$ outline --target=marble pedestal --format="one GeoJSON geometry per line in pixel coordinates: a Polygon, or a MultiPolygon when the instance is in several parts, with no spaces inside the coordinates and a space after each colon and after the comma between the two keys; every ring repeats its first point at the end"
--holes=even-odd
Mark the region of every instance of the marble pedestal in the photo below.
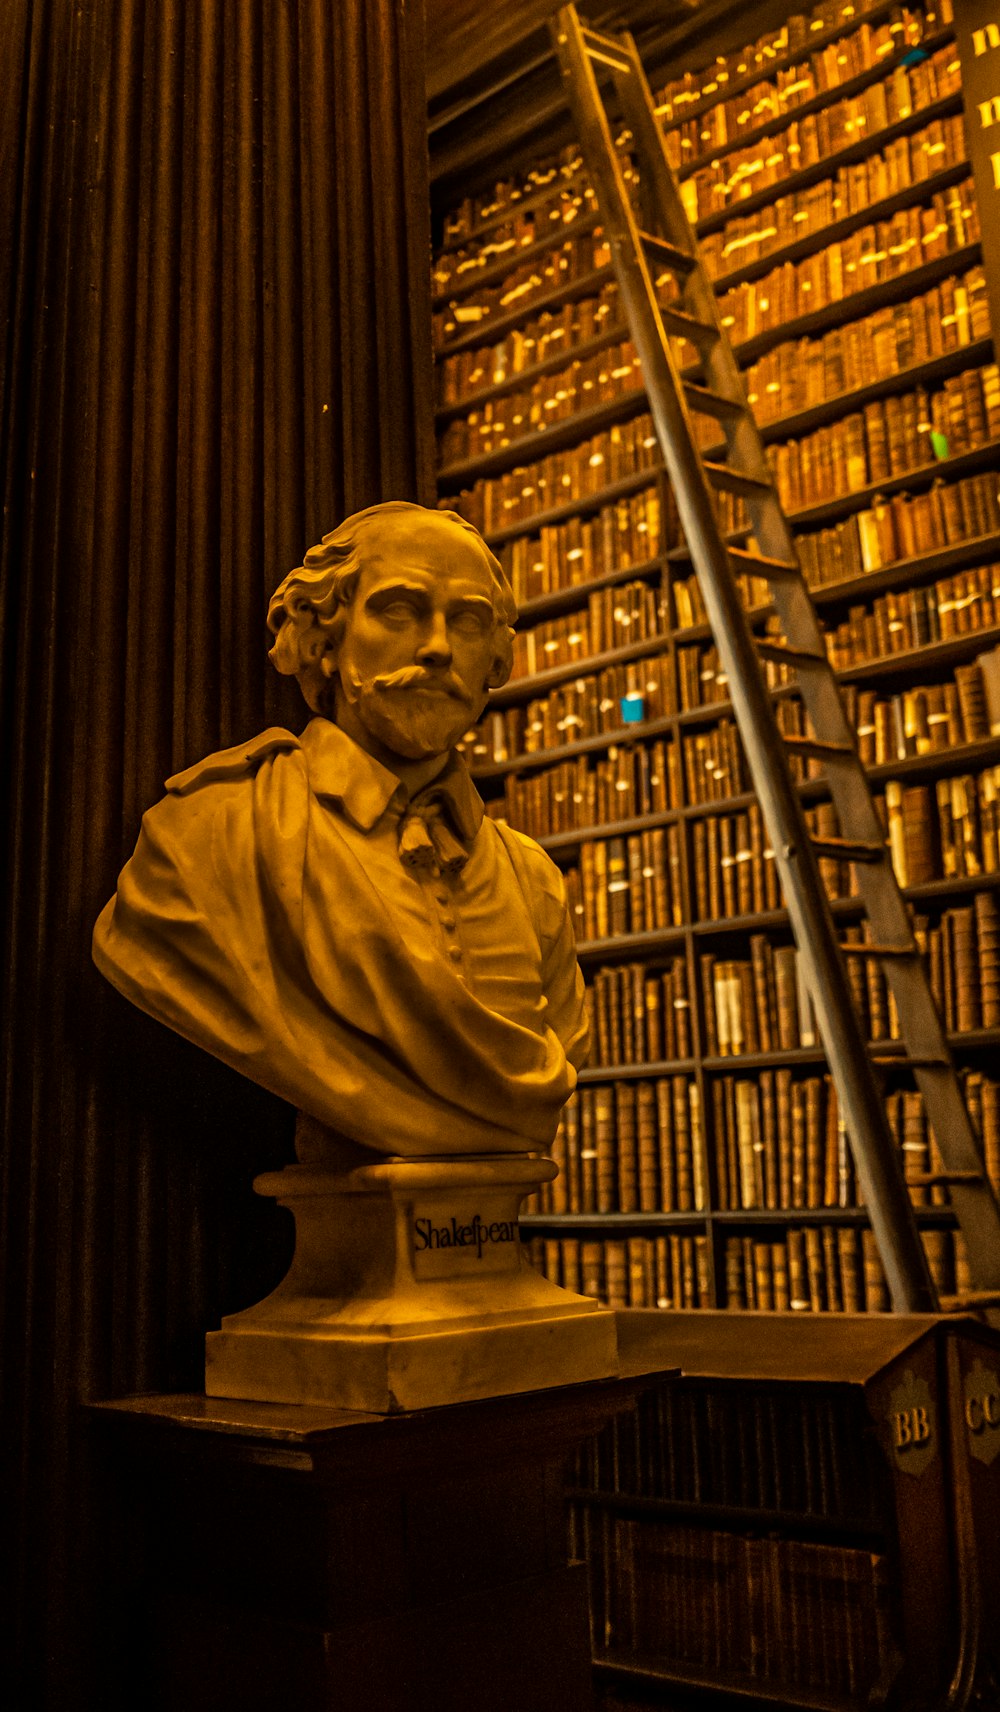
{"type": "Polygon", "coordinates": [[[604,1378],[618,1372],[614,1314],[589,1300],[558,1288],[529,1267],[522,1253],[516,1220],[522,1199],[556,1173],[552,1161],[528,1154],[418,1160],[387,1159],[340,1172],[299,1164],[257,1179],[255,1188],[293,1211],[297,1246],[290,1272],[264,1302],[227,1319],[206,1338],[206,1394],[212,1397],[323,1405],[388,1414],[604,1378]]]}

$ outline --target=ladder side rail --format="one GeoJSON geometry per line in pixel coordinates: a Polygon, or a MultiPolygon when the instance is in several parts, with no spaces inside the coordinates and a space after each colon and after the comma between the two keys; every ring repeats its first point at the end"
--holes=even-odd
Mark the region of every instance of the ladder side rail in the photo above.
{"type": "MultiPolygon", "coordinates": [[[[953,1184],[949,1192],[965,1240],[973,1277],[983,1289],[1000,1288],[1000,1249],[997,1208],[987,1203],[993,1192],[986,1177],[984,1152],[959,1088],[945,1030],[922,965],[893,957],[886,962],[884,975],[905,1025],[902,1031],[912,1058],[931,1057],[948,1066],[948,1074],[914,1068],[914,1074],[943,1165],[950,1171],[980,1172],[986,1193],[953,1184]]],[[[847,765],[831,757],[826,764],[827,781],[841,828],[851,838],[870,843],[884,843],[885,832],[867,783],[837,682],[832,672],[800,674],[799,688],[814,731],[851,747],[852,755],[847,765]]],[[[856,887],[870,922],[877,923],[877,936],[882,942],[912,948],[915,959],[919,954],[913,933],[912,916],[890,862],[856,865],[856,887]]],[[[822,647],[826,647],[804,582],[780,583],[773,590],[774,603],[786,632],[800,637],[809,627],[803,620],[803,608],[807,608],[822,647]]]]}
{"type": "Polygon", "coordinates": [[[964,1172],[981,1177],[983,1186],[972,1186],[953,1181],[949,1187],[949,1198],[965,1242],[971,1276],[978,1291],[1000,1291],[1000,1243],[997,1238],[998,1219],[996,1198],[986,1174],[983,1150],[972,1124],[964,1098],[956,1096],[957,1080],[949,1055],[950,1081],[945,1069],[915,1068],[913,1073],[924,1102],[927,1120],[947,1172],[964,1172]]]}
{"type": "Polygon", "coordinates": [[[817,1019],[837,1082],[845,1121],[854,1144],[858,1174],[896,1312],[933,1311],[936,1296],[877,1081],[854,1007],[828,900],[809,839],[802,804],[784,762],[772,704],[720,530],[708,481],[697,450],[677,368],[661,325],[654,287],[615,153],[609,125],[573,5],[561,8],[553,25],[569,97],[605,224],[626,316],[642,365],[651,409],[687,541],[699,573],[713,634],[729,679],[730,692],[755,787],[769,831],[796,938],[816,1003],[817,1019]]]}
{"type": "MultiPolygon", "coordinates": [[[[616,73],[613,80],[625,119],[641,151],[644,165],[649,170],[640,177],[640,192],[649,197],[661,232],[678,247],[698,255],[697,239],[664,152],[661,128],[655,114],[641,62],[633,38],[627,34],[630,66],[629,75],[616,73]]],[[[771,475],[760,437],[749,411],[743,378],[731,344],[721,324],[716,296],[702,266],[689,280],[687,290],[694,314],[717,327],[718,339],[701,359],[710,389],[742,402],[744,415],[723,425],[729,451],[740,470],[762,481],[771,482],[771,475]]],[[[775,518],[765,518],[767,541],[756,535],[761,552],[777,559],[794,560],[796,555],[791,532],[779,507],[775,518]]]]}

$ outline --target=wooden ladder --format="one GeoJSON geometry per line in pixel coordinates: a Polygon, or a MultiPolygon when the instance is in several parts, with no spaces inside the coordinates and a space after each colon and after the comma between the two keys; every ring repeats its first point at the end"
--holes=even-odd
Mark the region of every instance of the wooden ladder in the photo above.
{"type": "Polygon", "coordinates": [[[939,1308],[877,1073],[880,1063],[911,1066],[944,1168],[921,1175],[920,1185],[946,1184],[957,1223],[965,1238],[973,1291],[950,1306],[989,1306],[1000,1302],[1000,1211],[988,1179],[871,792],[738,367],[670,165],[648,85],[631,35],[601,35],[581,24],[575,5],[564,5],[550,23],[566,91],[593,184],[631,337],[639,355],[650,408],[776,862],[803,969],[852,1148],[858,1178],[897,1313],[939,1308]],[[890,1058],[871,1051],[853,1002],[844,955],[878,960],[895,1000],[905,1055],[890,1058]],[[840,944],[818,865],[820,857],[854,862],[870,937],[866,943],[840,944]],[[793,753],[819,760],[835,807],[839,837],[811,836],[788,758],[793,753]],[[808,712],[810,736],[782,735],[763,669],[764,659],[787,666],[808,712]],[[751,626],[735,578],[743,571],[766,580],[783,639],[757,636],[751,626]],[[638,169],[641,216],[630,201],[601,89],[610,79],[638,169]],[[733,545],[718,516],[718,493],[738,495],[745,503],[755,550],[733,545]],[[699,448],[693,418],[713,417],[727,448],[723,457],[706,457],[699,448]],[[670,340],[685,339],[698,355],[697,367],[681,372],[670,340]]]}

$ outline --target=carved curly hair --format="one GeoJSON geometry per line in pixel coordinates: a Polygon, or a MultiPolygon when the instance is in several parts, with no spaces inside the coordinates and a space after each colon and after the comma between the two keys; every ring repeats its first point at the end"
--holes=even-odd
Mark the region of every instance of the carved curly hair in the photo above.
{"type": "Polygon", "coordinates": [[[268,656],[282,675],[296,675],[308,705],[316,712],[328,712],[331,681],[321,668],[323,657],[339,642],[364,562],[363,537],[382,517],[392,514],[414,514],[414,518],[439,517],[470,533],[478,545],[493,581],[496,659],[489,681],[491,687],[500,687],[509,677],[513,661],[512,638],[518,610],[506,572],[473,525],[451,510],[440,511],[397,500],[383,503],[353,514],[305,554],[303,564],[290,572],[275,591],[268,606],[267,625],[276,638],[268,656]]]}

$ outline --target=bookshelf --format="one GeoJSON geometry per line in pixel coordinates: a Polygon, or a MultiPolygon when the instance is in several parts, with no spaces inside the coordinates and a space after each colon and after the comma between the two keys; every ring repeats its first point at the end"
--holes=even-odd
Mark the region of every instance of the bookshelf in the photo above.
{"type": "MultiPolygon", "coordinates": [[[[521,610],[515,672],[464,746],[488,810],[535,836],[564,871],[588,989],[596,1048],[556,1140],[562,1175],[522,1222],[537,1264],[558,1280],[620,1306],[819,1312],[885,1310],[888,1299],[813,1024],[728,700],[620,312],[606,245],[577,150],[570,146],[450,209],[434,268],[440,500],[475,522],[507,566],[521,610]]],[[[821,7],[663,88],[657,102],[862,746],[995,1183],[1000,1187],[1000,941],[996,895],[1000,866],[1000,396],[949,3],[921,6],[821,7]]],[[[939,1291],[961,1289],[964,1263],[944,1191],[922,1184],[935,1159],[895,1046],[893,1004],[875,968],[859,956],[848,963],[882,1066],[889,1112],[939,1291]]],[[[849,863],[827,861],[824,873],[847,939],[862,932],[849,863]]],[[[803,733],[801,704],[775,667],[772,681],[785,731],[803,733]]],[[[740,585],[762,634],[771,619],[749,557],[740,585]]],[[[822,833],[830,803],[803,760],[800,789],[822,833]]],[[[739,505],[726,501],[731,540],[742,540],[739,505]]]]}
{"type": "Polygon", "coordinates": [[[592,1642],[597,1702],[604,1712],[638,1712],[639,1707],[750,1704],[839,1712],[862,1706],[992,1705],[996,1698],[994,1539],[1000,1479],[996,1430],[986,1424],[996,1386],[998,1335],[969,1321],[907,1316],[816,1316],[808,1323],[758,1312],[750,1322],[712,1310],[686,1314],[626,1312],[619,1317],[622,1359],[628,1369],[670,1356],[682,1370],[679,1382],[651,1387],[633,1417],[619,1419],[577,1457],[569,1479],[574,1548],[590,1562],[592,1642]]]}

